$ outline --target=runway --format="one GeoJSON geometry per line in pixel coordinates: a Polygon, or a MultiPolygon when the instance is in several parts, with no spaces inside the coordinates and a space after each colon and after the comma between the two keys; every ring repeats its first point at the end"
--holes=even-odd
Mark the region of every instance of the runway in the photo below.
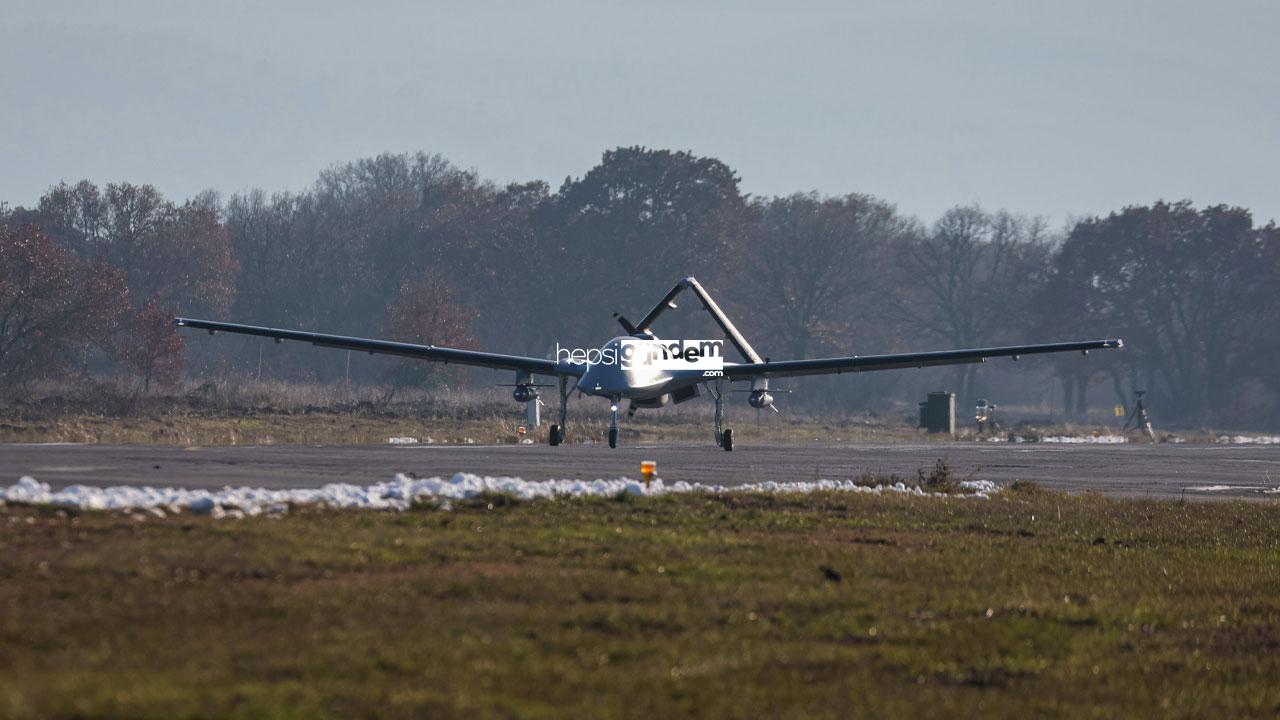
{"type": "Polygon", "coordinates": [[[0,444],[0,482],[7,485],[28,474],[57,488],[69,485],[144,485],[217,489],[227,485],[274,488],[315,487],[336,481],[364,485],[389,478],[398,472],[447,477],[457,472],[522,477],[526,480],[637,477],[640,460],[656,460],[660,477],[669,482],[679,480],[732,485],[748,482],[855,478],[867,473],[915,478],[917,471],[945,457],[956,475],[1005,483],[1018,479],[1033,480],[1043,486],[1075,492],[1092,490],[1115,495],[1167,498],[1245,497],[1280,499],[1274,489],[1280,485],[1280,446],[1173,444],[1071,445],[949,442],[926,443],[855,443],[741,446],[730,454],[709,445],[685,444],[626,446],[613,450],[601,444],[550,446],[540,445],[270,446],[179,447],[46,444],[0,444]]]}

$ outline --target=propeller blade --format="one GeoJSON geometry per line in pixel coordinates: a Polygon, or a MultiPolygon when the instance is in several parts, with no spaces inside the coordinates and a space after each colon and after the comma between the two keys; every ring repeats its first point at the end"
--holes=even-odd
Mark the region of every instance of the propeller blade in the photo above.
{"type": "Polygon", "coordinates": [[[613,317],[621,324],[628,334],[632,335],[636,334],[637,330],[636,326],[619,313],[613,313],[613,317]]]}

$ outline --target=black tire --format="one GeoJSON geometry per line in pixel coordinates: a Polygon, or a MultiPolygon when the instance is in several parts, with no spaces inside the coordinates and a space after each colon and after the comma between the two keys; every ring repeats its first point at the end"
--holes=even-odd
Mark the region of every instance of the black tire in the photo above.
{"type": "Polygon", "coordinates": [[[733,451],[733,439],[732,430],[725,428],[722,433],[722,446],[725,451],[733,451]]]}
{"type": "Polygon", "coordinates": [[[617,448],[618,431],[615,427],[609,430],[608,440],[610,448],[617,448]]]}
{"type": "Polygon", "coordinates": [[[563,438],[561,429],[558,424],[552,424],[549,429],[549,446],[558,446],[561,442],[563,438]]]}

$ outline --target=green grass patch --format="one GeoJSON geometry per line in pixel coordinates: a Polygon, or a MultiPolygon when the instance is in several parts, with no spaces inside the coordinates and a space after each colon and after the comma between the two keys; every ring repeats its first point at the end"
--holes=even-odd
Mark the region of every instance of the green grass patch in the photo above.
{"type": "Polygon", "coordinates": [[[238,521],[57,512],[0,506],[0,717],[645,717],[1274,717],[1280,704],[1280,506],[1267,503],[1176,503],[1065,496],[1025,484],[992,499],[879,497],[848,494],[699,496],[522,502],[495,495],[455,504],[451,511],[385,513],[308,510],[238,521]]]}

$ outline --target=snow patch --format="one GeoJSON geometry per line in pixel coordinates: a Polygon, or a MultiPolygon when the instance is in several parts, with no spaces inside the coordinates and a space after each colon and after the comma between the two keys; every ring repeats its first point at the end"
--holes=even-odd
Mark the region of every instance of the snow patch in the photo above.
{"type": "MultiPolygon", "coordinates": [[[[338,508],[404,510],[416,501],[434,502],[442,505],[488,493],[505,494],[524,500],[564,497],[615,497],[623,493],[639,496],[700,493],[761,493],[780,494],[820,492],[824,491],[921,496],[932,494],[902,482],[872,486],[855,484],[851,481],[824,480],[793,482],[765,482],[728,486],[679,481],[668,484],[657,478],[650,486],[625,477],[620,479],[527,481],[522,478],[481,476],[460,472],[448,480],[437,477],[421,479],[398,474],[391,480],[366,486],[338,483],[316,488],[284,489],[278,490],[244,487],[215,490],[124,486],[102,487],[75,485],[53,492],[49,484],[24,475],[15,485],[0,489],[0,501],[101,510],[157,509],[174,513],[185,511],[216,518],[286,512],[289,505],[320,505],[338,508]]],[[[999,488],[990,480],[966,480],[959,483],[966,497],[987,498],[999,488]]]]}
{"type": "Polygon", "coordinates": [[[394,445],[406,445],[419,444],[419,439],[412,437],[392,437],[388,439],[388,443],[394,445]]]}
{"type": "Polygon", "coordinates": [[[1217,438],[1216,444],[1246,444],[1269,445],[1280,444],[1280,436],[1248,436],[1237,435],[1233,436],[1221,436],[1217,438]]]}
{"type": "Polygon", "coordinates": [[[985,480],[965,480],[960,482],[959,486],[961,490],[975,494],[976,496],[987,497],[991,494],[997,492],[998,488],[993,481],[985,480]]]}
{"type": "Polygon", "coordinates": [[[1051,436],[1043,437],[1040,441],[1044,443],[1071,444],[1120,444],[1129,442],[1125,436],[1111,435],[1098,435],[1096,436],[1051,436]]]}

